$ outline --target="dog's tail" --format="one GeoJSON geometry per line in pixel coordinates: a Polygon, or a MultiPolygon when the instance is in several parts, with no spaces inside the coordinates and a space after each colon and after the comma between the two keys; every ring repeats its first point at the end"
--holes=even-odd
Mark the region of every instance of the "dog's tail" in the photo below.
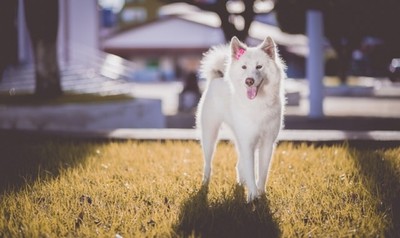
{"type": "Polygon", "coordinates": [[[216,46],[212,48],[203,55],[203,59],[202,59],[200,67],[200,77],[209,80],[219,78],[223,78],[224,76],[226,65],[227,57],[229,54],[229,48],[225,45],[219,45],[221,46],[216,46]]]}

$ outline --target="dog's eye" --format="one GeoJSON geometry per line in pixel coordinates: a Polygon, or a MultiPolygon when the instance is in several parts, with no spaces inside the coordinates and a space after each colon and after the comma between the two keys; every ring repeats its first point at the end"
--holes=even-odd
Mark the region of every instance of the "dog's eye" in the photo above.
{"type": "Polygon", "coordinates": [[[247,67],[248,66],[244,65],[243,64],[242,69],[247,69],[247,67]]]}
{"type": "Polygon", "coordinates": [[[261,69],[262,67],[262,65],[258,65],[257,64],[256,69],[261,69]]]}

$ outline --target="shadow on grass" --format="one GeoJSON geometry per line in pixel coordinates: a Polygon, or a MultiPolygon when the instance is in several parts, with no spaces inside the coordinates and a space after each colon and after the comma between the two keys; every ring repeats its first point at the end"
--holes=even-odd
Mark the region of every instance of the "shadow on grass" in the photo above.
{"type": "Polygon", "coordinates": [[[386,154],[381,150],[373,152],[371,151],[366,151],[362,153],[359,151],[353,150],[354,156],[361,175],[369,186],[368,190],[381,201],[377,208],[378,212],[382,213],[383,217],[387,217],[387,219],[391,224],[385,232],[385,237],[400,237],[400,167],[397,163],[397,170],[395,162],[399,159],[398,155],[391,154],[391,155],[386,154]]]}
{"type": "Polygon", "coordinates": [[[71,142],[63,141],[59,139],[40,136],[27,133],[21,133],[6,131],[0,131],[0,195],[10,190],[18,190],[23,187],[33,184],[38,178],[45,179],[49,179],[57,177],[62,169],[72,167],[84,163],[85,159],[89,153],[93,153],[94,150],[91,145],[83,146],[71,142]]]}
{"type": "Polygon", "coordinates": [[[192,236],[197,237],[279,237],[279,230],[277,225],[273,219],[269,208],[267,199],[264,197],[251,204],[246,204],[244,189],[238,185],[233,188],[233,195],[229,195],[223,196],[220,200],[209,202],[207,198],[208,190],[206,187],[202,187],[198,192],[194,194],[182,205],[178,222],[174,228],[177,234],[184,237],[192,236]]]}

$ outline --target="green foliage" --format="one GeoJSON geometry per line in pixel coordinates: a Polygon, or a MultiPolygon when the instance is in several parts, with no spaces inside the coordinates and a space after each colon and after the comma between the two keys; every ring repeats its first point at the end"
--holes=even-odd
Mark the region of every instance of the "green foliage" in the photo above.
{"type": "Polygon", "coordinates": [[[2,172],[9,171],[6,176],[1,176],[0,199],[0,237],[114,237],[118,234],[123,237],[284,237],[306,236],[329,237],[395,237],[400,231],[399,205],[400,201],[400,148],[374,151],[353,149],[345,145],[317,147],[309,145],[280,144],[276,151],[266,196],[251,204],[245,204],[245,192],[243,188],[235,185],[235,171],[236,155],[232,144],[222,143],[218,146],[214,163],[212,180],[208,189],[200,187],[202,168],[202,156],[199,143],[192,141],[143,142],[139,141],[94,143],[90,142],[71,142],[63,140],[10,138],[7,142],[2,135],[0,167],[2,172]]]}
{"type": "Polygon", "coordinates": [[[277,0],[275,9],[280,27],[285,31],[292,33],[305,33],[305,17],[307,9],[319,9],[324,13],[325,28],[325,32],[328,37],[333,37],[337,38],[346,37],[355,37],[359,38],[365,36],[373,36],[380,37],[384,39],[389,39],[394,37],[398,37],[399,28],[391,27],[393,23],[397,22],[398,13],[400,9],[400,2],[392,0],[374,1],[376,0],[319,0],[315,1],[293,0],[277,0]]]}

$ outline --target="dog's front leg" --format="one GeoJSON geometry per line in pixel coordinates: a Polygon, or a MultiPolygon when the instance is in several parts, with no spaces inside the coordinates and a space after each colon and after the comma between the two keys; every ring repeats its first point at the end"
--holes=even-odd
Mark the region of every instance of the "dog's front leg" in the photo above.
{"type": "Polygon", "coordinates": [[[247,201],[250,202],[257,198],[259,194],[258,193],[255,179],[254,162],[254,150],[255,146],[247,140],[242,140],[242,142],[237,145],[239,157],[238,160],[237,169],[238,183],[242,185],[244,183],[246,186],[248,191],[247,197],[247,201]]]}

